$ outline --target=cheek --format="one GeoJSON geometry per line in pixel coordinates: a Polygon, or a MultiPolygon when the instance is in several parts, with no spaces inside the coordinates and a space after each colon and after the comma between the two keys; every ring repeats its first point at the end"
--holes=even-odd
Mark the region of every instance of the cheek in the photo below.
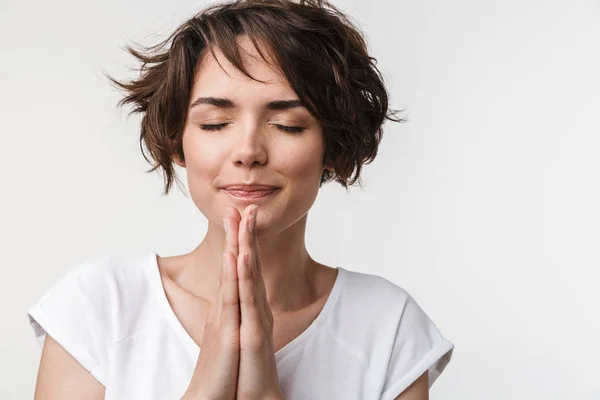
{"type": "Polygon", "coordinates": [[[219,175],[222,164],[222,159],[217,149],[213,149],[203,143],[193,142],[184,143],[184,147],[186,162],[186,171],[190,197],[200,211],[210,209],[215,197],[213,191],[212,184],[219,175]]]}
{"type": "Polygon", "coordinates": [[[317,197],[319,189],[319,185],[322,173],[320,151],[313,146],[297,146],[284,157],[280,160],[279,169],[286,179],[287,185],[287,193],[285,210],[285,225],[289,226],[304,216],[310,209],[314,203],[317,197]]]}
{"type": "Polygon", "coordinates": [[[317,175],[320,178],[322,172],[321,159],[321,149],[313,143],[309,142],[286,148],[286,152],[281,152],[277,154],[277,164],[278,168],[289,180],[293,180],[300,184],[305,181],[308,184],[312,183],[317,175]]]}
{"type": "Polygon", "coordinates": [[[202,184],[202,181],[216,175],[220,167],[219,155],[216,149],[212,149],[208,146],[196,143],[186,149],[186,168],[188,176],[188,180],[193,178],[197,183],[202,184]]]}

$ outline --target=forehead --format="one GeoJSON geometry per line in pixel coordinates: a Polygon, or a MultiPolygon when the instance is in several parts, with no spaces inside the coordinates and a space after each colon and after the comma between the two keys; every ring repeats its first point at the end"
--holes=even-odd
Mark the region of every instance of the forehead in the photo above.
{"type": "Polygon", "coordinates": [[[264,82],[252,80],[230,62],[218,47],[213,48],[213,52],[207,50],[198,67],[195,77],[192,95],[198,95],[203,94],[207,95],[230,94],[235,93],[240,96],[281,95],[294,96],[294,92],[284,75],[277,70],[270,48],[264,45],[260,49],[270,62],[264,60],[250,39],[246,36],[240,36],[237,40],[239,52],[243,63],[250,75],[264,82]]]}

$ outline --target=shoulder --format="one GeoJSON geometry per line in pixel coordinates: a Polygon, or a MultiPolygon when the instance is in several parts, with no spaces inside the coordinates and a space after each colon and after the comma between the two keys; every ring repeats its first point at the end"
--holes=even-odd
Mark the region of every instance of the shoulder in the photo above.
{"type": "Polygon", "coordinates": [[[149,263],[152,261],[150,256],[146,254],[105,254],[89,258],[76,264],[69,270],[68,274],[90,289],[94,287],[101,287],[102,284],[108,285],[118,282],[122,284],[130,280],[135,280],[137,276],[149,267],[149,263]]]}
{"type": "Polygon", "coordinates": [[[97,307],[117,309],[119,304],[131,297],[138,297],[147,285],[144,278],[149,266],[150,259],[146,256],[135,254],[106,254],[87,259],[75,265],[67,274],[67,278],[77,285],[89,300],[92,306],[97,307]]]}
{"type": "Polygon", "coordinates": [[[385,309],[387,314],[393,310],[400,312],[409,301],[413,300],[412,296],[407,290],[384,277],[377,275],[367,273],[348,270],[344,270],[344,280],[345,293],[347,297],[352,297],[357,302],[370,309],[385,309]]]}
{"type": "Polygon", "coordinates": [[[413,346],[421,346],[424,351],[445,340],[434,322],[417,301],[406,289],[381,276],[366,273],[344,270],[344,287],[340,295],[342,298],[341,313],[347,315],[343,318],[353,325],[354,329],[362,333],[362,337],[378,338],[372,344],[380,348],[385,352],[389,352],[393,347],[402,346],[407,343],[413,346]]]}
{"type": "Polygon", "coordinates": [[[339,338],[345,342],[365,359],[370,358],[377,347],[381,346],[385,340],[390,341],[406,309],[411,307],[412,298],[406,290],[381,276],[341,268],[338,297],[334,307],[336,316],[331,327],[339,338]]]}
{"type": "Polygon", "coordinates": [[[378,325],[380,329],[386,330],[388,334],[396,334],[399,329],[408,332],[429,330],[432,334],[437,332],[437,328],[428,315],[408,290],[381,276],[366,273],[351,271],[346,271],[346,297],[351,298],[354,307],[365,315],[378,325]]]}
{"type": "Polygon", "coordinates": [[[394,399],[422,374],[429,370],[429,386],[431,386],[449,362],[453,352],[454,345],[443,336],[436,325],[411,294],[404,288],[381,276],[358,272],[348,271],[346,275],[346,286],[345,303],[351,306],[345,310],[347,315],[352,315],[356,329],[364,333],[363,338],[370,338],[368,350],[365,355],[371,366],[371,375],[382,387],[382,400],[394,399]]]}
{"type": "Polygon", "coordinates": [[[101,255],[79,262],[73,266],[49,288],[27,312],[30,325],[39,344],[42,348],[48,334],[86,369],[92,373],[102,384],[106,385],[111,349],[116,340],[139,328],[140,315],[149,315],[139,311],[147,302],[142,294],[148,286],[144,271],[148,266],[150,257],[138,255],[101,255]]]}
{"type": "Polygon", "coordinates": [[[131,334],[148,320],[157,317],[148,310],[152,310],[154,289],[152,285],[152,255],[128,253],[130,254],[104,254],[88,258],[74,265],[43,295],[35,306],[56,318],[62,318],[66,324],[72,319],[72,323],[86,323],[100,330],[109,343],[115,342],[131,334]]]}

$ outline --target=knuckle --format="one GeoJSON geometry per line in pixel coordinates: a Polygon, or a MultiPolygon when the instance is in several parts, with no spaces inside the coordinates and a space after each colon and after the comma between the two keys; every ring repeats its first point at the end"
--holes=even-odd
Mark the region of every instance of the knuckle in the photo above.
{"type": "Polygon", "coordinates": [[[245,299],[243,299],[244,304],[248,305],[249,306],[256,306],[256,305],[258,301],[257,297],[254,293],[250,293],[245,299]]]}
{"type": "Polygon", "coordinates": [[[267,346],[267,342],[264,337],[264,335],[254,334],[256,335],[252,335],[248,341],[248,347],[253,350],[262,350],[266,348],[267,346]]]}
{"type": "Polygon", "coordinates": [[[239,252],[239,246],[231,244],[231,245],[228,246],[228,250],[233,256],[234,263],[236,263],[238,262],[238,258],[237,256],[239,252]]]}
{"type": "Polygon", "coordinates": [[[225,294],[222,297],[222,308],[230,308],[235,307],[239,305],[239,301],[238,297],[225,294]]]}
{"type": "Polygon", "coordinates": [[[218,344],[219,348],[226,350],[232,349],[239,348],[240,341],[239,338],[239,334],[237,334],[235,330],[228,329],[218,335],[218,344]]]}
{"type": "Polygon", "coordinates": [[[208,312],[206,321],[206,325],[210,324],[214,318],[214,312],[213,308],[215,307],[211,307],[208,312]]]}

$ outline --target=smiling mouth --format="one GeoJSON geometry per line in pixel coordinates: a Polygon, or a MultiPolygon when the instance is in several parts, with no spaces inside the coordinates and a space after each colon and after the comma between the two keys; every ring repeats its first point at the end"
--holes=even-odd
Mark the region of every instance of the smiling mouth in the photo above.
{"type": "Polygon", "coordinates": [[[243,199],[253,199],[266,198],[280,189],[262,190],[254,190],[250,191],[235,189],[225,189],[226,192],[233,197],[243,199]]]}

